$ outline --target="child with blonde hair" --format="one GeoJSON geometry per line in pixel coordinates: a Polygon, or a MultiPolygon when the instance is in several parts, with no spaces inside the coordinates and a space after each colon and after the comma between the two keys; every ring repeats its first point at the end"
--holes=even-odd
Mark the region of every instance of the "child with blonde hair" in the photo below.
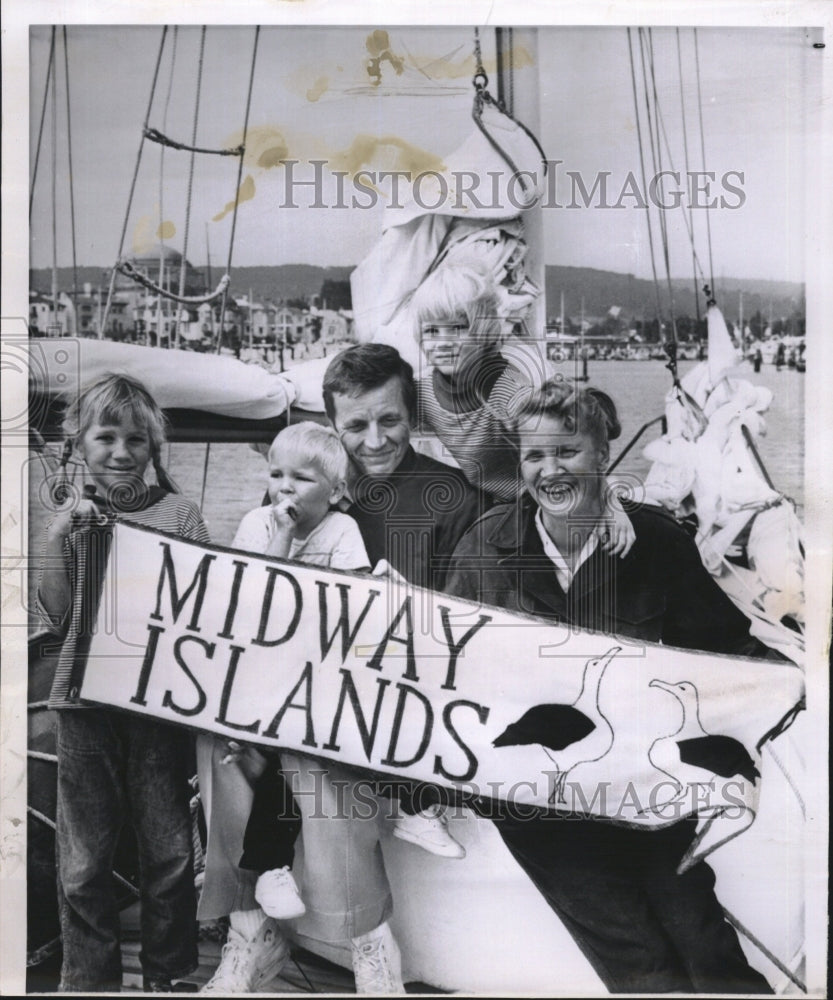
{"type": "MultiPolygon", "coordinates": [[[[253,896],[259,907],[231,911],[229,934],[219,966],[202,993],[223,995],[255,991],[276,976],[289,956],[289,946],[274,921],[298,918],[307,911],[291,871],[295,842],[301,830],[301,818],[288,780],[281,769],[281,757],[287,765],[296,760],[294,754],[269,752],[231,742],[226,757],[256,776],[246,790],[234,785],[241,801],[217,800],[209,811],[209,839],[204,892],[213,892],[212,828],[227,821],[226,813],[250,806],[238,867],[258,874],[253,896]]],[[[277,435],[268,451],[268,503],[245,514],[232,543],[234,548],[337,570],[370,570],[370,563],[358,526],[353,518],[335,508],[346,492],[348,457],[335,431],[308,420],[286,428],[277,435]]],[[[211,758],[218,745],[209,737],[201,737],[198,746],[201,776],[211,781],[211,758]]]]}
{"type": "Polygon", "coordinates": [[[200,542],[208,542],[208,532],[196,506],[175,492],[159,458],[166,431],[164,414],[141,383],[124,375],[106,374],[81,390],[67,407],[63,423],[66,441],[63,468],[73,453],[85,463],[86,495],[73,497],[65,482],[56,484],[64,498],[46,529],[45,561],[37,598],[41,615],[64,638],[48,704],[56,713],[57,771],[56,833],[59,906],[63,951],[60,988],[62,992],[119,991],[122,980],[119,919],[112,872],[120,831],[127,817],[135,828],[140,876],[142,967],[144,992],[171,992],[172,980],[192,972],[198,964],[189,774],[193,745],[186,729],[79,701],[79,668],[90,632],[116,518],[200,542]],[[149,484],[145,473],[153,467],[158,485],[149,484]]]}
{"type": "MultiPolygon", "coordinates": [[[[516,335],[511,329],[513,322],[504,316],[499,289],[489,265],[475,256],[458,255],[435,268],[414,292],[410,304],[414,333],[427,366],[418,379],[418,418],[424,429],[435,432],[472,484],[483,491],[493,503],[516,500],[524,487],[518,475],[519,451],[517,420],[523,404],[555,374],[533,337],[516,335]]],[[[632,526],[612,489],[607,489],[608,509],[599,526],[599,541],[605,550],[624,557],[635,538],[632,526]]]]}

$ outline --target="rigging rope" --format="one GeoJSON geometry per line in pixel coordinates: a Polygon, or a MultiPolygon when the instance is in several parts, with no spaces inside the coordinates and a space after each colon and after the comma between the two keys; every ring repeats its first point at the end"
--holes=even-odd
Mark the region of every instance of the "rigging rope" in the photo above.
{"type": "MultiPolygon", "coordinates": [[[[158,285],[160,289],[165,287],[165,234],[164,225],[165,221],[164,206],[165,146],[160,146],[159,182],[159,226],[158,233],[160,241],[158,279],[158,285]]],[[[163,114],[163,128],[167,128],[168,115],[170,106],[178,40],[178,26],[174,26],[167,90],[163,114]]],[[[163,333],[167,333],[166,328],[163,305],[164,297],[160,295],[157,299],[156,319],[157,343],[161,341],[163,333]]],[[[146,333],[146,342],[150,345],[150,325],[146,333]]],[[[168,289],[170,292],[170,281],[168,281],[168,289]]]]}
{"type": "Polygon", "coordinates": [[[483,122],[482,116],[485,106],[492,107],[519,128],[532,141],[540,155],[542,163],[542,172],[545,177],[548,170],[546,154],[536,136],[520,121],[512,116],[500,102],[496,101],[488,91],[489,80],[482,62],[479,29],[475,27],[474,53],[475,57],[475,71],[472,81],[475,92],[472,114],[472,118],[488,142],[508,166],[513,176],[520,180],[525,194],[530,194],[528,185],[532,184],[532,194],[534,195],[535,181],[527,178],[526,171],[520,171],[511,156],[501,146],[490,133],[483,122]]]}
{"type": "MultiPolygon", "coordinates": [[[[631,34],[631,28],[627,29],[634,108],[640,159],[642,186],[643,190],[647,196],[646,176],[644,158],[644,150],[641,127],[641,116],[639,110],[637,88],[631,34]]],[[[662,314],[659,291],[659,283],[656,268],[653,235],[648,199],[644,197],[644,203],[648,232],[651,262],[656,299],[657,317],[659,323],[662,314]]]]}
{"type": "Polygon", "coordinates": [[[51,33],[51,38],[43,103],[38,135],[30,193],[29,208],[29,218],[31,222],[32,207],[40,153],[46,110],[50,89],[50,84],[52,77],[52,73],[56,30],[53,26],[51,33]]]}
{"type": "MultiPolygon", "coordinates": [[[[698,103],[701,149],[702,166],[704,173],[706,169],[706,162],[702,107],[701,82],[699,58],[699,49],[697,29],[694,28],[695,55],[698,99],[698,103]]],[[[710,216],[707,208],[706,218],[709,259],[710,287],[714,290],[714,272],[712,254],[712,248],[710,216]]]]}
{"type": "Polygon", "coordinates": [[[513,28],[495,28],[497,83],[497,96],[498,104],[511,115],[514,111],[513,65],[512,36],[513,28]],[[504,37],[507,43],[504,47],[504,37]]]}
{"type": "MultiPolygon", "coordinates": [[[[180,264],[179,289],[179,301],[182,302],[185,294],[186,263],[190,229],[190,222],[192,199],[194,169],[196,152],[195,148],[198,126],[206,29],[204,25],[201,30],[194,114],[193,119],[192,140],[186,200],[185,223],[182,254],[180,264]]],[[[178,313],[175,325],[175,346],[179,348],[180,336],[180,317],[178,313]]]]}
{"type": "Polygon", "coordinates": [[[201,513],[202,513],[204,506],[207,483],[208,471],[211,445],[210,441],[206,442],[204,461],[203,466],[201,487],[199,507],[201,513]]]}
{"type": "MultiPolygon", "coordinates": [[[[646,109],[646,117],[651,155],[651,164],[653,171],[654,178],[658,171],[657,140],[655,136],[655,127],[651,104],[646,68],[645,45],[643,30],[639,28],[640,57],[643,87],[643,93],[646,109]]],[[[661,211],[658,215],[658,225],[660,233],[660,240],[664,247],[664,233],[663,224],[664,220],[661,211]]],[[[645,201],[650,205],[649,191],[645,190],[645,201]]],[[[659,279],[657,278],[657,288],[659,291],[659,279]]]]}
{"type": "MultiPolygon", "coordinates": [[[[236,149],[239,160],[227,269],[215,290],[203,296],[176,295],[164,287],[164,246],[160,254],[160,280],[156,284],[124,258],[123,251],[145,140],[157,139],[164,134],[149,127],[149,120],[154,100],[168,28],[164,25],[156,62],[151,88],[119,243],[117,262],[111,272],[106,306],[99,336],[103,336],[112,303],[117,273],[122,273],[158,294],[161,300],[168,299],[186,305],[198,305],[221,297],[221,318],[217,349],[219,354],[229,285],[242,170],[249,118],[259,31],[259,26],[255,31],[255,39],[248,84],[243,141],[236,149]]],[[[194,127],[194,141],[190,147],[167,141],[160,144],[160,159],[164,158],[164,149],[169,146],[190,150],[192,154],[203,151],[195,144],[203,60],[205,27],[203,29],[200,52],[200,59],[194,127]]],[[[186,244],[190,223],[190,208],[193,172],[189,176],[189,184],[186,214],[186,244]]],[[[176,33],[175,27],[174,45],[165,114],[166,119],[173,75],[173,61],[175,57],[176,33]]],[[[183,253],[181,267],[185,266],[185,253],[183,253]]],[[[160,165],[160,185],[163,165],[163,159],[160,165]]],[[[164,232],[161,237],[164,242],[164,232]]]]}
{"type": "MultiPolygon", "coordinates": [[[[657,160],[659,171],[658,176],[662,176],[664,170],[662,156],[662,148],[660,142],[660,130],[659,103],[656,85],[652,29],[648,28],[647,45],[654,106],[654,115],[656,135],[657,160]]],[[[670,260],[667,221],[663,210],[659,210],[659,215],[669,299],[671,330],[671,340],[676,343],[677,339],[674,296],[670,270],[670,260]]]]}
{"type": "MultiPolygon", "coordinates": [[[[119,243],[117,259],[122,259],[125,238],[141,160],[144,143],[144,133],[140,143],[128,198],[128,202],[119,243]]],[[[163,31],[153,77],[150,95],[143,128],[147,127],[154,96],[167,33],[167,26],[163,26],[163,31]]],[[[111,306],[117,270],[115,266],[111,271],[107,300],[104,314],[99,332],[99,338],[103,338],[103,333],[106,328],[107,320],[111,306]]]]}
{"type": "MultiPolygon", "coordinates": [[[[655,107],[655,115],[671,168],[671,172],[676,174],[676,169],[661,107],[657,100],[655,107]]],[[[682,217],[688,236],[692,251],[692,256],[695,272],[699,271],[700,279],[705,281],[705,274],[696,251],[693,228],[684,212],[682,217]]],[[[699,300],[698,302],[698,319],[699,317],[699,300]]],[[[688,160],[685,165],[688,169],[688,160]]]]}
{"type": "MultiPolygon", "coordinates": [[[[679,28],[677,26],[676,33],[678,72],[680,87],[680,100],[685,162],[687,170],[690,163],[688,145],[683,80],[683,75],[679,28]]],[[[692,238],[691,240],[694,294],[698,326],[701,318],[698,291],[697,265],[696,254],[692,238]]],[[[690,197],[689,200],[688,210],[689,216],[689,233],[693,235],[693,209],[690,197]]]]}
{"type": "MultiPolygon", "coordinates": [[[[240,155],[238,163],[237,184],[235,192],[231,231],[226,270],[227,274],[231,274],[234,241],[239,203],[240,190],[244,160],[244,155],[240,155]]],[[[247,96],[242,141],[242,145],[245,151],[247,139],[249,118],[260,27],[256,26],[255,32],[247,96]]],[[[220,321],[216,349],[216,353],[219,354],[222,342],[225,313],[227,304],[227,286],[223,293],[220,311],[220,321]]]]}
{"type": "Polygon", "coordinates": [[[726,908],[722,907],[725,918],[737,931],[745,936],[781,972],[804,993],[808,992],[805,984],[768,948],[764,945],[762,941],[746,927],[726,908]]]}
{"type": "Polygon", "coordinates": [[[51,95],[52,113],[52,126],[51,130],[52,140],[51,160],[52,164],[51,192],[52,202],[52,280],[53,324],[58,327],[58,298],[57,275],[57,127],[57,70],[53,82],[51,95]]]}
{"type": "Polygon", "coordinates": [[[144,129],[144,137],[163,146],[177,150],[213,155],[228,156],[241,156],[244,151],[243,144],[229,148],[215,149],[186,144],[175,140],[155,128],[149,127],[144,129]]]}
{"type": "Polygon", "coordinates": [[[221,296],[229,286],[230,278],[228,274],[224,274],[214,291],[201,296],[192,296],[178,295],[154,282],[132,264],[128,259],[117,262],[115,270],[164,298],[188,306],[194,306],[213,301],[221,296]]]}
{"type": "Polygon", "coordinates": [[[78,302],[78,281],[75,230],[74,195],[73,174],[70,103],[69,62],[66,26],[62,28],[64,48],[65,62],[65,79],[66,101],[68,161],[71,232],[73,271],[73,289],[74,295],[73,300],[77,310],[78,302]]]}

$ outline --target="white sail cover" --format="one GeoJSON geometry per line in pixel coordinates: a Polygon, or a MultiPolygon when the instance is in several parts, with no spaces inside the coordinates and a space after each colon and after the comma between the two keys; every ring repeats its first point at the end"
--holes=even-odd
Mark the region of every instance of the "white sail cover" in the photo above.
{"type": "Polygon", "coordinates": [[[388,206],[383,235],[351,275],[352,305],[358,340],[389,343],[414,365],[419,353],[406,303],[433,267],[460,254],[484,260],[495,277],[504,316],[520,320],[540,291],[525,273],[523,265],[525,253],[523,212],[535,207],[544,193],[544,169],[539,146],[521,126],[489,104],[483,110],[483,125],[505,155],[501,154],[478,128],[446,159],[444,170],[426,178],[399,207],[388,206]],[[474,177],[479,182],[472,197],[464,193],[474,177]]]}
{"type": "Polygon", "coordinates": [[[803,528],[791,501],[768,483],[755,452],[755,442],[767,431],[763,415],[773,399],[770,391],[732,373],[740,360],[718,306],[710,306],[708,313],[709,358],[695,367],[666,396],[667,433],[645,447],[644,455],[653,463],[645,482],[646,499],[661,504],[677,516],[695,513],[698,521],[697,542],[704,564],[750,620],[752,634],[803,666],[804,580],[803,528]],[[731,557],[739,556],[742,538],[746,566],[731,557]]]}
{"type": "Polygon", "coordinates": [[[43,393],[72,393],[85,383],[107,373],[122,373],[142,381],[162,408],[191,408],[236,418],[263,420],[280,415],[297,397],[294,387],[282,376],[227,356],[163,348],[154,348],[96,340],[37,339],[29,342],[29,371],[33,390],[43,393]]]}

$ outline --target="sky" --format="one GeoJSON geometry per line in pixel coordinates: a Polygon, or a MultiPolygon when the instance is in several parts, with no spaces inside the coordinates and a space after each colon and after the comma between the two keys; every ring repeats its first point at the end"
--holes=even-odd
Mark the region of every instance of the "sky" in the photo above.
{"type": "MultiPolygon", "coordinates": [[[[233,248],[236,265],[299,263],[354,266],[371,248],[385,225],[384,184],[351,209],[352,170],[435,169],[471,134],[473,29],[459,26],[407,27],[337,27],[267,26],[260,30],[249,117],[249,139],[233,248]],[[311,205],[312,189],[295,185],[288,205],[286,157],[298,160],[293,179],[312,178],[311,158],[328,161],[319,206],[311,205]],[[340,197],[329,169],[334,167],[349,170],[340,197]]],[[[716,181],[699,201],[717,197],[718,207],[667,210],[669,269],[676,278],[693,274],[689,225],[703,270],[719,276],[799,281],[805,280],[806,149],[813,139],[809,114],[819,96],[819,75],[809,35],[803,28],[698,28],[696,41],[692,28],[652,29],[655,80],[665,135],[662,166],[680,171],[714,171],[716,181]]],[[[646,214],[629,184],[643,188],[626,27],[551,26],[537,31],[537,58],[518,43],[513,84],[517,102],[537,93],[541,114],[530,124],[550,161],[550,187],[542,214],[546,263],[619,271],[650,279],[652,266],[646,214]],[[597,187],[588,208],[573,193],[572,172],[590,193],[600,173],[605,175],[606,205],[597,187]]],[[[78,263],[108,266],[116,259],[163,27],[70,25],[67,30],[76,251],[78,263]]],[[[255,28],[212,26],[206,30],[196,145],[223,149],[241,140],[255,28]]],[[[145,142],[124,243],[124,252],[150,247],[162,231],[177,250],[184,248],[190,154],[145,142]]],[[[47,101],[39,156],[37,150],[51,29],[32,26],[30,38],[30,184],[38,154],[30,240],[30,266],[47,267],[52,264],[52,94],[47,101]]],[[[186,255],[196,265],[226,261],[238,164],[234,157],[196,156],[186,255]]],[[[148,124],[187,143],[193,135],[200,28],[168,29],[148,124]]],[[[56,219],[58,265],[72,264],[64,51],[61,30],[57,31],[56,219]]],[[[645,170],[652,175],[636,29],[633,39],[645,170]]],[[[494,32],[484,28],[481,42],[491,90],[495,94],[494,32]]],[[[655,264],[665,276],[657,211],[652,210],[655,264]]]]}

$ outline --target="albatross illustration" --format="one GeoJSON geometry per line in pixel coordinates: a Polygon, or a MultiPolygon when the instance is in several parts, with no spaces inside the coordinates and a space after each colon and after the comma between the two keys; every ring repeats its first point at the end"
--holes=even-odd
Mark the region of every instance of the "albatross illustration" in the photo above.
{"type": "Polygon", "coordinates": [[[689,784],[704,783],[704,772],[726,778],[741,776],[754,785],[760,774],[754,760],[740,741],[730,736],[706,733],[699,718],[699,694],[696,686],[690,681],[670,683],[654,678],[648,685],[666,691],[678,700],[682,709],[682,721],[680,727],[673,733],[655,740],[648,751],[648,757],[655,768],[667,776],[677,786],[677,792],[664,806],[684,795],[689,784]]]}
{"type": "Polygon", "coordinates": [[[613,743],[613,730],[599,707],[599,691],[605,670],[622,647],[613,647],[602,657],[588,660],[585,665],[580,693],[572,704],[546,704],[534,706],[507,727],[493,742],[493,746],[498,747],[539,744],[556,767],[556,776],[550,802],[566,802],[564,794],[568,774],[577,764],[597,761],[608,753],[613,743]]]}

